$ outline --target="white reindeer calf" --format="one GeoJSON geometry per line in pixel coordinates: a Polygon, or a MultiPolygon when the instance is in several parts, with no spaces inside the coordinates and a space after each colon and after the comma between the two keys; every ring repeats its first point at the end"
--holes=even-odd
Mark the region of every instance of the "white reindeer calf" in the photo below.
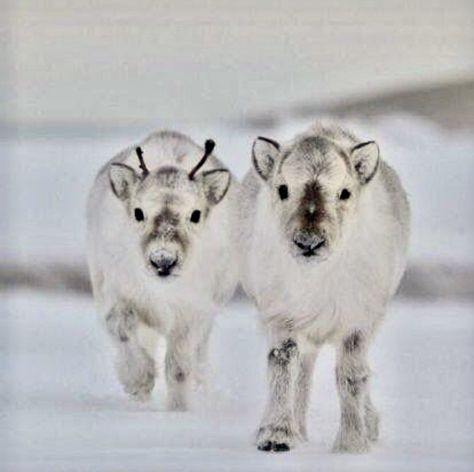
{"type": "Polygon", "coordinates": [[[335,344],[337,352],[336,376],[341,406],[341,423],[334,447],[334,451],[365,452],[378,437],[378,415],[369,396],[369,369],[367,351],[373,334],[384,315],[387,303],[396,290],[404,271],[409,230],[409,208],[406,195],[394,170],[379,157],[379,148],[375,142],[361,142],[349,132],[335,125],[319,124],[283,145],[266,138],[259,138],[254,142],[252,155],[254,169],[250,170],[243,183],[241,207],[241,251],[243,255],[242,280],[245,290],[255,300],[269,335],[270,346],[268,355],[269,397],[266,411],[256,438],[259,450],[287,451],[299,440],[306,438],[306,417],[313,367],[318,350],[323,343],[335,344]]]}
{"type": "Polygon", "coordinates": [[[232,296],[238,279],[235,254],[236,185],[230,173],[212,153],[214,143],[208,140],[204,151],[189,138],[179,133],[163,131],[153,134],[137,147],[127,149],[108,162],[99,173],[91,190],[88,203],[88,256],[94,295],[99,312],[116,345],[118,357],[118,376],[126,392],[135,398],[146,399],[152,391],[155,380],[155,361],[145,342],[143,325],[166,337],[167,343],[165,370],[168,389],[168,405],[170,409],[182,410],[187,408],[190,381],[197,378],[205,363],[206,348],[214,312],[232,296]]]}

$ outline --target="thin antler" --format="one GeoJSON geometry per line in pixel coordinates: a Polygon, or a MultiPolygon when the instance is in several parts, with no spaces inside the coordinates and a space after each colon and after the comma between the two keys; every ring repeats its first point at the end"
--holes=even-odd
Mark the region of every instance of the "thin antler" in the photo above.
{"type": "Polygon", "coordinates": [[[139,167],[142,171],[142,178],[146,177],[149,173],[149,171],[144,161],[143,155],[143,151],[141,147],[139,145],[135,150],[140,163],[139,167]]]}
{"type": "Polygon", "coordinates": [[[208,158],[212,153],[214,149],[215,145],[215,142],[211,139],[209,139],[205,141],[205,146],[204,144],[205,151],[203,156],[193,169],[190,171],[189,176],[189,180],[193,180],[196,174],[200,168],[204,165],[208,158]]]}

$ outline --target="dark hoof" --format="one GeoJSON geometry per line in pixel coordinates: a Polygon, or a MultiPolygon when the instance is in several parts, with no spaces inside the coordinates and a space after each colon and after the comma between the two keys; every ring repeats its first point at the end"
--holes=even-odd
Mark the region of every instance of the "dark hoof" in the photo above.
{"type": "Polygon", "coordinates": [[[263,443],[258,445],[258,450],[265,451],[270,451],[272,448],[272,443],[269,441],[267,441],[263,443]]]}
{"type": "Polygon", "coordinates": [[[278,452],[285,452],[290,450],[290,448],[288,444],[284,443],[273,443],[273,451],[278,452]]]}
{"type": "Polygon", "coordinates": [[[263,443],[258,445],[258,450],[264,451],[285,452],[290,450],[290,448],[288,444],[284,443],[278,443],[270,441],[267,441],[263,443]]]}

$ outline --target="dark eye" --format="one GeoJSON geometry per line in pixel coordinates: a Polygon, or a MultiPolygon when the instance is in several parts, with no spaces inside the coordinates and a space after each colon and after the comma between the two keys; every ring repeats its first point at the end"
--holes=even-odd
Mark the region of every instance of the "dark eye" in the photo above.
{"type": "Polygon", "coordinates": [[[190,220],[190,221],[194,223],[198,223],[200,220],[201,212],[198,210],[194,210],[191,215],[190,220]]]}
{"type": "Polygon", "coordinates": [[[351,193],[348,189],[344,189],[341,191],[340,198],[342,200],[346,200],[350,198],[351,194],[351,193]]]}
{"type": "Polygon", "coordinates": [[[134,213],[135,219],[138,221],[143,221],[144,219],[144,215],[143,211],[139,208],[135,208],[134,213]]]}
{"type": "Polygon", "coordinates": [[[288,187],[285,185],[280,185],[278,188],[278,192],[281,200],[284,200],[288,198],[288,187]]]}

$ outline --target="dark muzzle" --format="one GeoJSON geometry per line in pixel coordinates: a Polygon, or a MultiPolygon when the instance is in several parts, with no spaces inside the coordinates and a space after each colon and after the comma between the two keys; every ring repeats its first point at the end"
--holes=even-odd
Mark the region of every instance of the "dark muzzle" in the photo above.
{"type": "Polygon", "coordinates": [[[325,239],[320,235],[306,231],[301,230],[294,233],[293,240],[294,244],[301,250],[303,256],[310,257],[316,254],[319,248],[321,248],[325,243],[325,239]]]}
{"type": "Polygon", "coordinates": [[[169,276],[177,264],[177,257],[171,253],[165,250],[158,250],[160,251],[153,252],[150,256],[150,263],[152,267],[156,270],[157,275],[161,277],[165,277],[169,276]]]}

